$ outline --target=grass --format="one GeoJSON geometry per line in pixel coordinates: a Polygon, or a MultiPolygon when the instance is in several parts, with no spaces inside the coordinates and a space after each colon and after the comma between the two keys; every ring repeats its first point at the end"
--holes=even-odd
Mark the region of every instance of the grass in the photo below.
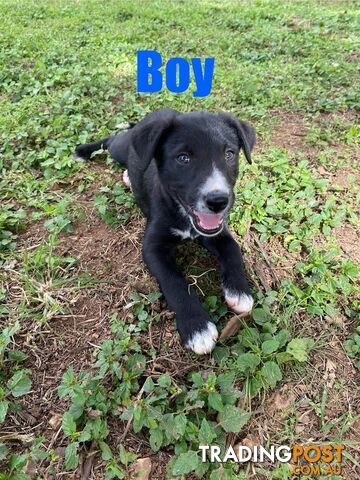
{"type": "MultiPolygon", "coordinates": [[[[85,478],[134,478],[143,458],[151,459],[152,478],[267,479],[291,479],[288,465],[254,464],[202,464],[197,452],[199,444],[258,445],[335,442],[346,445],[342,474],[329,476],[324,472],[319,478],[358,479],[359,384],[358,261],[359,108],[358,73],[360,11],[356,2],[324,1],[179,2],[111,1],[44,1],[0,1],[2,24],[0,87],[0,267],[0,364],[0,479],[59,478],[77,473],[85,478]],[[253,316],[231,337],[220,342],[210,357],[199,358],[181,349],[172,317],[141,261],[141,239],[144,223],[130,193],[122,185],[120,172],[103,153],[86,166],[71,159],[75,145],[117,132],[118,124],[136,121],[153,109],[166,107],[182,110],[226,110],[253,123],[259,135],[253,165],[247,166],[243,160],[230,225],[241,243],[256,302],[253,316]],[[183,94],[136,95],[136,51],[155,48],[167,59],[175,55],[187,57],[212,56],[216,57],[212,95],[201,99],[192,97],[193,85],[183,94]]],[[[200,249],[183,245],[179,261],[220,330],[231,320],[221,295],[213,260],[200,249]]]]}

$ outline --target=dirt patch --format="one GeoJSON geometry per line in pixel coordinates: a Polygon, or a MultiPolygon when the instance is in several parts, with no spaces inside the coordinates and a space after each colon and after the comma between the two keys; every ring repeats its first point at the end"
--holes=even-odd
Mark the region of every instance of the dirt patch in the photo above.
{"type": "Polygon", "coordinates": [[[27,250],[31,251],[38,247],[42,243],[44,239],[49,233],[44,226],[44,222],[40,220],[41,221],[31,222],[31,228],[29,228],[19,234],[19,250],[27,250]]]}
{"type": "Polygon", "coordinates": [[[309,129],[308,123],[303,115],[298,113],[280,111],[276,111],[271,113],[275,119],[277,124],[271,134],[271,143],[280,148],[283,148],[290,151],[300,151],[304,152],[311,150],[311,147],[305,144],[305,138],[309,129]]]}
{"type": "Polygon", "coordinates": [[[352,186],[353,184],[360,185],[360,173],[352,168],[343,169],[337,170],[334,174],[330,174],[327,172],[321,172],[323,175],[328,177],[333,184],[337,185],[346,189],[352,186]]]}
{"type": "Polygon", "coordinates": [[[350,61],[358,63],[360,60],[360,51],[354,51],[347,55],[347,57],[350,61]]]}
{"type": "Polygon", "coordinates": [[[275,236],[270,238],[267,245],[267,249],[274,265],[273,267],[276,272],[279,279],[289,278],[294,279],[295,275],[294,270],[295,265],[301,260],[301,256],[297,253],[290,253],[284,246],[281,239],[275,236]]]}
{"type": "Polygon", "coordinates": [[[339,227],[335,228],[333,232],[339,246],[346,256],[355,262],[360,263],[360,254],[359,237],[360,233],[359,229],[347,223],[339,227]]]}
{"type": "Polygon", "coordinates": [[[287,20],[284,26],[289,29],[292,30],[296,30],[300,31],[309,29],[313,23],[309,20],[298,16],[293,16],[287,20]]]}
{"type": "MultiPolygon", "coordinates": [[[[344,123],[353,123],[358,121],[359,117],[359,113],[354,110],[350,110],[335,112],[318,114],[315,118],[308,118],[301,113],[282,111],[277,110],[270,113],[269,120],[274,126],[269,136],[269,143],[278,147],[283,148],[290,153],[300,152],[307,157],[311,159],[322,152],[326,143],[322,139],[317,143],[312,143],[308,135],[311,135],[311,128],[315,126],[320,129],[324,128],[328,128],[338,120],[344,123]]],[[[327,148],[331,147],[338,156],[351,157],[353,166],[360,155],[359,150],[338,139],[335,132],[334,137],[328,144],[327,148]]],[[[258,147],[261,149],[265,147],[264,142],[260,141],[258,147]]]]}
{"type": "Polygon", "coordinates": [[[359,121],[360,116],[359,112],[356,110],[339,110],[335,112],[323,113],[320,116],[320,118],[325,119],[329,119],[334,120],[339,119],[345,122],[359,121]]]}
{"type": "MultiPolygon", "coordinates": [[[[359,242],[360,230],[359,226],[344,222],[341,226],[334,228],[332,233],[334,236],[338,245],[343,252],[345,256],[349,258],[355,262],[360,263],[360,247],[359,242]]],[[[329,179],[330,184],[336,187],[341,187],[345,196],[351,195],[354,199],[354,204],[352,206],[356,215],[360,214],[360,209],[355,204],[356,190],[360,184],[360,176],[359,172],[351,168],[341,169],[332,174],[323,169],[318,168],[319,172],[325,177],[329,179]]]]}
{"type": "Polygon", "coordinates": [[[126,293],[124,287],[132,284],[137,279],[137,274],[141,275],[144,269],[142,265],[141,252],[141,238],[144,225],[144,220],[138,215],[134,215],[126,225],[122,225],[115,229],[105,224],[94,210],[91,203],[86,205],[87,201],[82,203],[86,210],[86,221],[76,224],[74,234],[67,236],[67,247],[62,251],[62,255],[70,255],[78,259],[76,267],[79,273],[85,273],[98,280],[105,279],[107,286],[113,287],[122,292],[121,296],[123,300],[126,293]]]}

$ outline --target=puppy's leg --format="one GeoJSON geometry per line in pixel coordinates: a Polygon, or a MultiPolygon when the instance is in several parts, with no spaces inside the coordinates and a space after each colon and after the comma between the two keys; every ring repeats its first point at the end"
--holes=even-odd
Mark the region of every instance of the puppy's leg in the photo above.
{"type": "Polygon", "coordinates": [[[248,315],[251,311],[254,303],[248,283],[245,274],[243,262],[239,246],[228,231],[226,230],[219,235],[214,237],[201,237],[201,243],[212,253],[219,259],[222,275],[222,283],[226,302],[236,313],[242,316],[248,315]]]}
{"type": "Polygon", "coordinates": [[[156,233],[155,229],[148,225],[145,235],[143,246],[143,258],[150,271],[156,278],[170,308],[175,312],[177,326],[182,342],[186,348],[193,350],[196,354],[205,354],[211,352],[215,345],[218,335],[217,329],[210,319],[209,315],[203,308],[198,298],[191,290],[186,280],[176,269],[175,253],[177,242],[172,238],[166,235],[162,236],[156,233]]]}

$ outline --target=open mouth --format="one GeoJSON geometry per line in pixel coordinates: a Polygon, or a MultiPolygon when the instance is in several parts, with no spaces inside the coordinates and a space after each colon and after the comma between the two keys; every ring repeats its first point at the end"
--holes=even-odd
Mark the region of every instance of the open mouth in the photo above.
{"type": "Polygon", "coordinates": [[[192,222],[195,229],[201,233],[209,236],[214,235],[218,233],[222,230],[223,226],[224,217],[224,213],[212,213],[214,214],[200,212],[195,210],[191,210],[190,213],[192,222]]]}

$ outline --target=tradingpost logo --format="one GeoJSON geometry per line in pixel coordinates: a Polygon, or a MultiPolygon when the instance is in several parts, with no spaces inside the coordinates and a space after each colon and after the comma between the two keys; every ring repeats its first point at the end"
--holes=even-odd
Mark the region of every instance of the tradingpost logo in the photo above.
{"type": "Polygon", "coordinates": [[[239,445],[234,448],[231,446],[222,452],[220,446],[216,445],[200,445],[201,456],[202,462],[220,463],[233,462],[241,464],[249,462],[260,463],[268,462],[273,463],[289,463],[290,475],[316,477],[324,474],[329,475],[340,475],[341,471],[342,453],[343,455],[344,445],[325,444],[319,445],[314,444],[304,445],[296,444],[290,447],[286,445],[265,447],[259,446],[250,447],[243,445],[239,445]]]}

